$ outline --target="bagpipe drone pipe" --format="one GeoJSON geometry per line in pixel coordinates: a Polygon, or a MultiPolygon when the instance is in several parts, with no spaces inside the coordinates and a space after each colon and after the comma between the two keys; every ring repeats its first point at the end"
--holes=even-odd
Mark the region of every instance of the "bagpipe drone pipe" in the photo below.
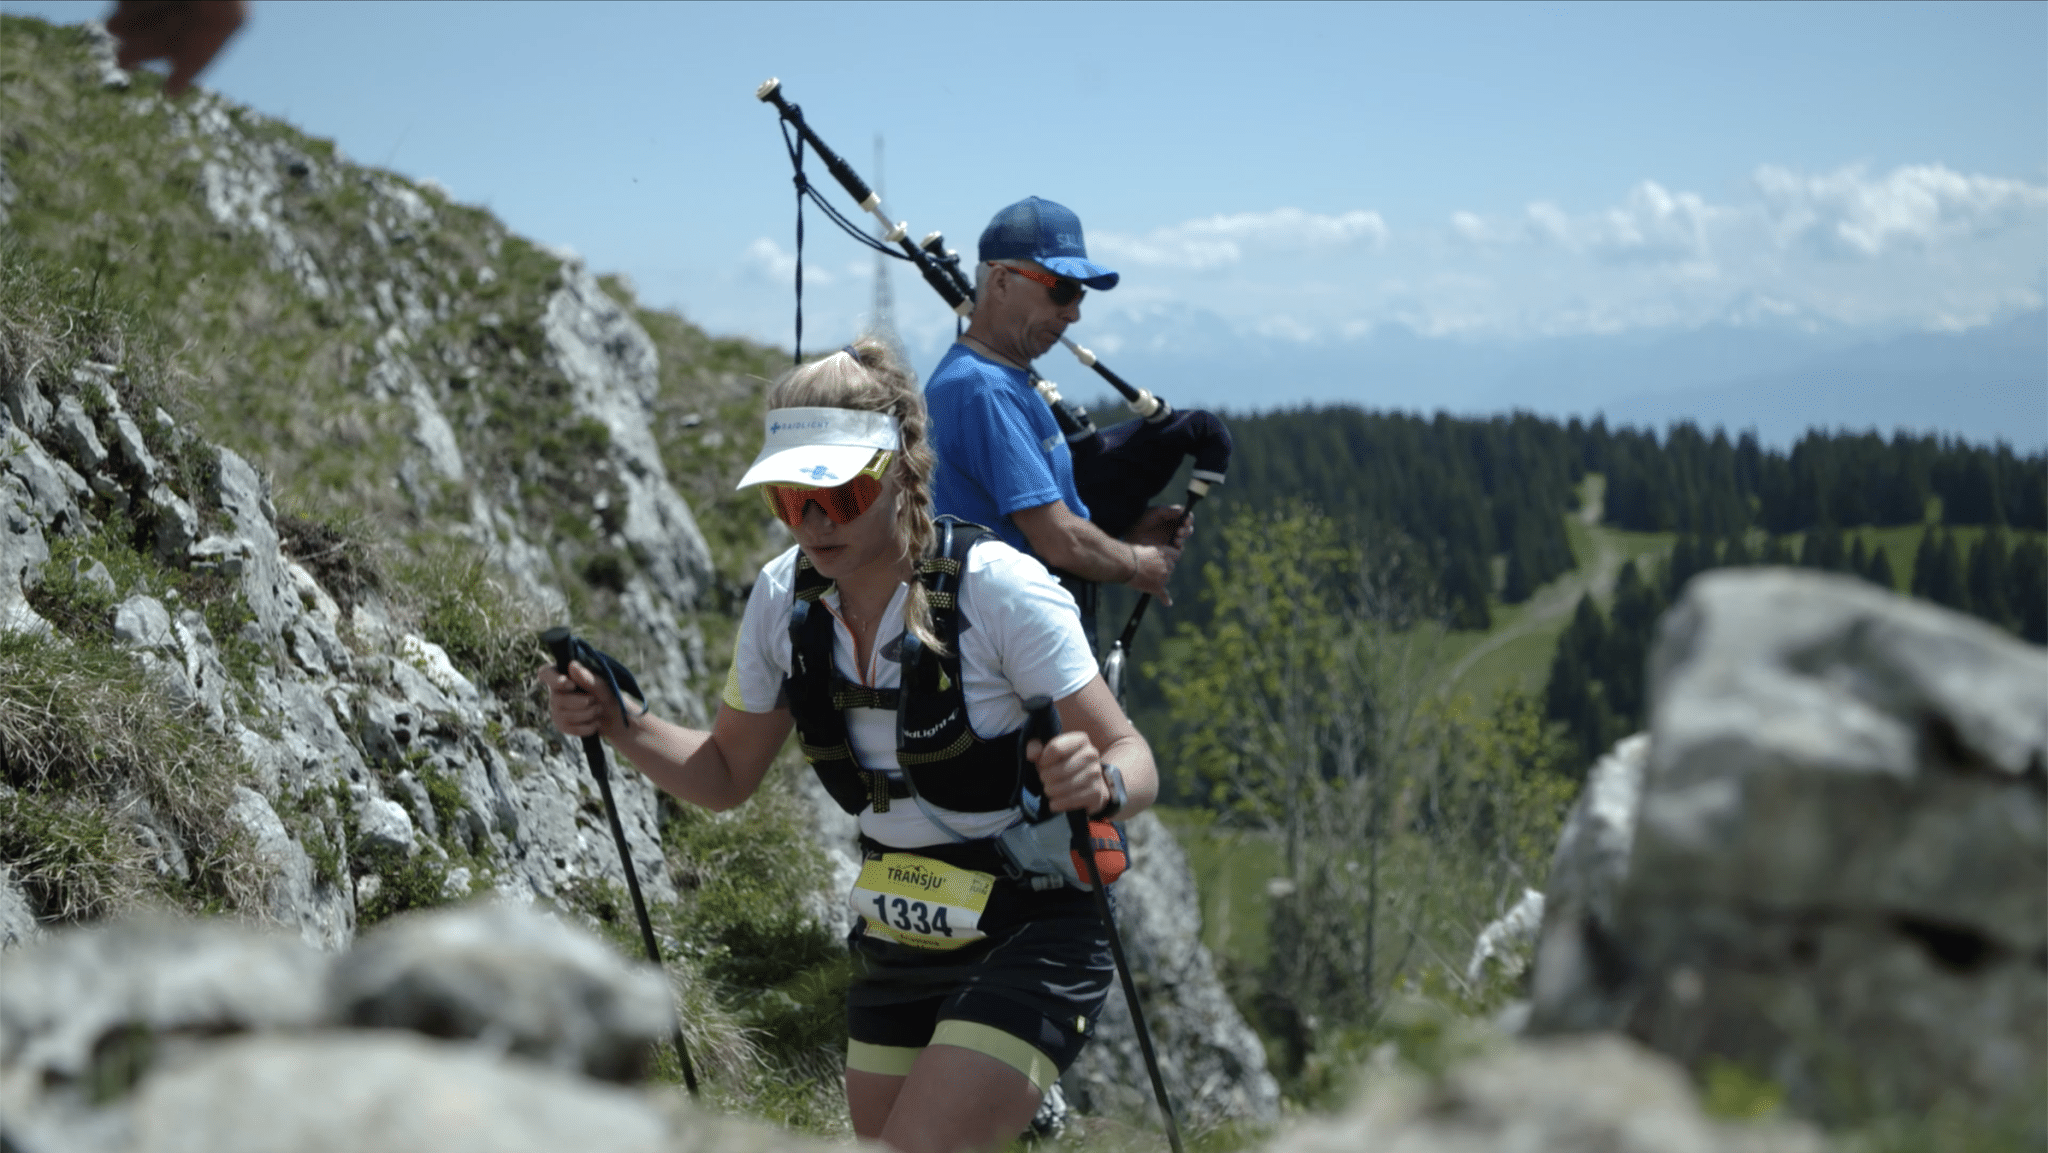
{"type": "MultiPolygon", "coordinates": [[[[1161,398],[1128,383],[1085,348],[1062,335],[1061,343],[1117,391],[1137,418],[1102,432],[1084,409],[1065,399],[1054,384],[1028,369],[1033,386],[1050,407],[1072,454],[1077,490],[1098,528],[1115,538],[1129,531],[1155,496],[1168,485],[1185,457],[1195,458],[1184,507],[1189,510],[1226,476],[1232,450],[1230,433],[1222,419],[1204,410],[1176,410],[1161,398]]],[[[907,223],[890,221],[878,194],[808,125],[799,106],[787,101],[776,78],[758,87],[756,98],[776,106],[793,167],[798,200],[796,244],[797,356],[801,360],[803,203],[807,199],[844,231],[871,250],[914,264],[923,278],[962,320],[973,314],[974,288],[962,270],[960,253],[945,248],[942,234],[935,231],[912,243],[907,223]],[[808,146],[862,211],[873,214],[885,232],[879,241],[857,226],[808,184],[802,158],[808,146]]],[[[1105,664],[1105,676],[1114,670],[1111,687],[1121,693],[1122,652],[1127,651],[1150,598],[1141,598],[1105,664]]]]}

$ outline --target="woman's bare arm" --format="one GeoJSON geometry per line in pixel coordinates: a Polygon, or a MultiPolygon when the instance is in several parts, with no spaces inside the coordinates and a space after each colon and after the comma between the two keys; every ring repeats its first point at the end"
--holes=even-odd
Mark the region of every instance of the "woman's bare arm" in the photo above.
{"type": "Polygon", "coordinates": [[[1151,805],[1158,795],[1158,772],[1148,743],[1127,718],[1099,674],[1086,687],[1056,703],[1064,732],[1042,747],[1036,740],[1027,745],[1027,753],[1037,766],[1046,797],[1053,811],[1097,812],[1109,802],[1112,793],[1100,765],[1113,764],[1120,770],[1128,794],[1118,818],[1132,817],[1151,805]]]}

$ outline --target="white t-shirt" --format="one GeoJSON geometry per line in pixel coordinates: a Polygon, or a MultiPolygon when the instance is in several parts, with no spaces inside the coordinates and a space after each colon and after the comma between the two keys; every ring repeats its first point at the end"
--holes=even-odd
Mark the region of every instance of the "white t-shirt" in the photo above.
{"type": "MultiPolygon", "coordinates": [[[[1073,599],[1039,561],[990,536],[972,548],[960,587],[960,654],[969,725],[979,737],[1014,732],[1025,720],[1022,700],[1035,696],[1063,699],[1088,685],[1098,672],[1073,599]]],[[[766,713],[787,705],[780,692],[792,664],[790,629],[796,546],[765,564],[748,600],[722,700],[730,707],[749,713],[766,713]]],[[[1020,819],[1015,811],[961,813],[908,797],[893,802],[885,814],[866,808],[859,817],[862,833],[889,847],[916,848],[955,840],[926,816],[927,807],[963,838],[976,839],[993,835],[1020,819]]],[[[858,669],[854,639],[840,614],[836,585],[819,600],[834,616],[834,662],[839,673],[851,682],[880,689],[901,687],[897,640],[901,634],[908,584],[899,586],[881,620],[868,669],[858,669]]],[[[901,775],[896,758],[896,715],[893,710],[858,708],[844,712],[857,763],[865,769],[901,775]]]]}

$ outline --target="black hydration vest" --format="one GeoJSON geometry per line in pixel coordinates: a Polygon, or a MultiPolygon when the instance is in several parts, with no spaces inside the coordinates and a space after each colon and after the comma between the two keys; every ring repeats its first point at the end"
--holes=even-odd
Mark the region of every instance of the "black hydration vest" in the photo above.
{"type": "Polygon", "coordinates": [[[872,689],[844,679],[833,662],[834,618],[817,604],[830,584],[798,550],[791,617],[792,672],[783,685],[804,755],[831,796],[847,812],[856,815],[872,804],[877,812],[887,812],[892,800],[916,795],[936,805],[959,812],[1001,811],[1017,806],[1022,787],[1040,791],[1035,767],[1021,757],[1022,729],[989,739],[978,737],[969,726],[960,653],[958,591],[970,549],[991,531],[950,516],[938,517],[935,553],[919,562],[917,578],[925,588],[934,634],[946,644],[944,656],[930,651],[906,628],[898,643],[902,668],[901,689],[872,689]],[[897,759],[908,784],[860,766],[852,750],[844,710],[849,708],[895,709],[897,717],[897,759]]]}

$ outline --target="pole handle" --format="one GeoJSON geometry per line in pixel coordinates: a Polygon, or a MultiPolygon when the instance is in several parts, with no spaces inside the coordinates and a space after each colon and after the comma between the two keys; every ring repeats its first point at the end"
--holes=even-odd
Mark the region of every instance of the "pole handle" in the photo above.
{"type": "Polygon", "coordinates": [[[541,633],[540,638],[555,662],[557,671],[565,676],[569,674],[569,666],[572,660],[573,642],[573,633],[567,626],[554,626],[541,633]]]}

